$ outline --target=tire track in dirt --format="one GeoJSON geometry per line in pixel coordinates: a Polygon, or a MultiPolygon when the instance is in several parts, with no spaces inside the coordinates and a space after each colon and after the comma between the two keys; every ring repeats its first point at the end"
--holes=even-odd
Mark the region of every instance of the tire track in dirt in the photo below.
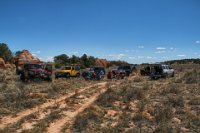
{"type": "Polygon", "coordinates": [[[49,101],[37,106],[30,109],[28,109],[24,111],[20,112],[14,116],[14,117],[10,115],[8,116],[6,116],[0,119],[0,129],[4,129],[6,127],[11,125],[15,123],[21,119],[31,114],[35,113],[44,109],[48,107],[50,107],[54,105],[56,104],[54,103],[58,103],[64,101],[64,100],[73,96],[77,94],[78,93],[80,93],[92,87],[101,85],[106,83],[108,82],[103,82],[101,83],[97,83],[93,85],[92,85],[71,93],[70,94],[66,94],[56,99],[53,99],[49,100],[49,101]]]}
{"type": "Polygon", "coordinates": [[[49,128],[47,128],[47,133],[59,133],[62,128],[62,127],[65,123],[70,121],[76,116],[80,113],[84,111],[87,108],[96,100],[98,96],[106,91],[105,87],[104,89],[102,89],[100,93],[96,94],[89,98],[89,99],[86,103],[82,104],[80,108],[79,108],[75,111],[67,111],[63,113],[64,117],[61,117],[63,118],[57,120],[49,125],[49,128]]]}
{"type": "MultiPolygon", "coordinates": [[[[69,111],[71,110],[63,112],[63,116],[64,115],[61,119],[59,119],[50,124],[48,128],[47,129],[47,133],[57,133],[61,132],[61,131],[63,127],[66,123],[69,123],[69,125],[73,123],[74,119],[78,114],[82,112],[97,100],[99,95],[103,94],[104,93],[105,93],[108,88],[106,86],[106,82],[104,86],[100,88],[99,92],[98,92],[94,94],[85,102],[77,109],[75,110],[77,111],[69,111]]],[[[117,86],[116,85],[121,83],[122,82],[118,82],[114,85],[111,86],[113,87],[117,86]]]]}
{"type": "MultiPolygon", "coordinates": [[[[67,98],[61,102],[57,103],[54,103],[57,105],[53,105],[57,108],[56,109],[65,110],[69,110],[74,111],[81,105],[78,104],[81,104],[85,102],[87,99],[88,101],[89,96],[94,94],[95,93],[99,91],[99,89],[101,89],[104,84],[108,83],[106,82],[102,84],[97,86],[93,86],[88,89],[87,89],[76,94],[71,97],[67,98]]],[[[15,132],[20,132],[24,130],[29,130],[35,128],[34,125],[36,124],[43,119],[46,119],[44,118],[49,116],[47,115],[51,115],[49,114],[55,110],[55,109],[56,108],[51,108],[53,109],[48,109],[48,111],[38,112],[37,118],[30,119],[22,124],[20,129],[15,132]]],[[[62,115],[62,112],[61,113],[62,115]]]]}

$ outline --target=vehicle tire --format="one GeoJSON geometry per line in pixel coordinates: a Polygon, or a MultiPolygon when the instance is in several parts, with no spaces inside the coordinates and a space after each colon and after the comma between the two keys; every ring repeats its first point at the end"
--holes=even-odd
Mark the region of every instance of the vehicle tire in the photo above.
{"type": "Polygon", "coordinates": [[[77,72],[76,77],[80,78],[80,73],[78,73],[77,72]]]}
{"type": "Polygon", "coordinates": [[[24,83],[25,81],[25,76],[23,72],[20,76],[20,81],[21,79],[24,83]]]}
{"type": "Polygon", "coordinates": [[[174,77],[175,73],[174,75],[174,71],[172,74],[172,77],[174,77]]]}
{"type": "Polygon", "coordinates": [[[16,67],[16,74],[19,75],[20,73],[18,69],[16,67]]]}
{"type": "Polygon", "coordinates": [[[70,74],[68,73],[66,73],[66,78],[69,79],[70,78],[70,74]]]}

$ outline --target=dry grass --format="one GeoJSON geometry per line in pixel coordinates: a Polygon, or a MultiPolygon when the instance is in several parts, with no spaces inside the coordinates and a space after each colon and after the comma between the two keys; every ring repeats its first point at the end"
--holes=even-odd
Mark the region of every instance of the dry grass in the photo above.
{"type": "Polygon", "coordinates": [[[68,80],[62,79],[56,80],[52,83],[43,81],[37,82],[31,81],[33,82],[25,83],[21,82],[18,75],[15,75],[15,70],[9,69],[5,69],[7,70],[0,69],[0,81],[1,79],[0,86],[0,116],[11,114],[14,114],[25,109],[27,109],[43,103],[49,99],[55,98],[60,96],[61,95],[72,92],[76,89],[79,88],[86,86],[89,83],[87,83],[82,79],[77,79],[73,78],[68,80]]]}
{"type": "MultiPolygon", "coordinates": [[[[200,90],[199,85],[199,70],[200,66],[184,65],[174,67],[177,68],[176,72],[178,72],[174,78],[165,79],[161,79],[157,81],[151,81],[147,78],[143,77],[136,78],[131,81],[125,81],[117,87],[111,88],[104,94],[100,96],[94,105],[104,111],[104,112],[109,112],[109,110],[113,110],[114,114],[109,116],[107,113],[103,116],[96,116],[98,121],[93,120],[89,120],[87,124],[82,124],[82,131],[79,127],[79,132],[95,132],[99,133],[104,132],[109,132],[113,133],[118,132],[130,132],[161,133],[159,132],[166,133],[171,132],[175,133],[184,132],[200,132],[200,116],[199,109],[200,103],[199,94],[200,90]]],[[[75,120],[78,121],[82,118],[86,118],[90,115],[93,116],[87,110],[94,111],[90,108],[88,109],[75,120]]],[[[77,126],[73,126],[73,131],[77,131],[77,126]]]]}
{"type": "MultiPolygon", "coordinates": [[[[150,80],[146,77],[136,77],[125,80],[120,84],[114,87],[110,84],[107,91],[99,96],[97,100],[88,108],[84,112],[79,114],[73,122],[71,127],[66,123],[61,132],[66,132],[70,130],[73,132],[83,132],[87,133],[91,132],[102,133],[114,133],[118,132],[133,133],[143,132],[148,133],[166,133],[171,132],[175,133],[184,132],[200,132],[200,83],[199,85],[200,77],[200,66],[191,64],[186,65],[172,65],[174,66],[176,73],[174,78],[161,79],[154,81],[150,80]]],[[[67,93],[72,92],[81,87],[96,83],[97,82],[87,82],[81,79],[71,79],[66,81],[65,79],[59,79],[51,83],[43,82],[38,83],[34,82],[25,84],[20,82],[17,76],[13,74],[15,72],[10,70],[5,71],[0,70],[3,73],[0,73],[0,116],[4,116],[18,112],[44,102],[49,99],[53,99],[67,93]]],[[[60,110],[56,107],[51,109],[52,113],[47,116],[36,123],[33,129],[29,130],[25,130],[22,132],[45,132],[46,127],[48,126],[50,122],[62,116],[62,110],[60,110]]],[[[20,128],[23,122],[33,116],[31,115],[22,119],[10,127],[0,130],[0,133],[9,133],[20,128]]],[[[83,94],[88,98],[95,93],[98,93],[93,87],[83,94]]],[[[70,98],[74,103],[77,100],[70,98]]]]}

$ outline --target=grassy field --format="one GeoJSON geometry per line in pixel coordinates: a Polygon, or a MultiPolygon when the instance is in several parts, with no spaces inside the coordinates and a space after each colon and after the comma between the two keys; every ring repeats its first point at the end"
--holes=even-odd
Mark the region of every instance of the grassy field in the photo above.
{"type": "Polygon", "coordinates": [[[200,65],[188,64],[186,65],[173,65],[175,72],[175,76],[171,78],[155,80],[150,80],[149,77],[143,77],[138,75],[134,75],[124,80],[119,80],[113,81],[105,80],[100,82],[96,81],[85,81],[82,79],[73,78],[69,80],[63,79],[59,79],[52,82],[52,83],[43,81],[37,82],[23,83],[19,80],[18,76],[14,74],[14,70],[9,69],[0,71],[0,133],[20,132],[24,133],[53,132],[74,132],[91,133],[95,132],[100,133],[116,133],[120,132],[131,133],[177,133],[181,132],[186,133],[196,133],[200,132],[200,65]]]}

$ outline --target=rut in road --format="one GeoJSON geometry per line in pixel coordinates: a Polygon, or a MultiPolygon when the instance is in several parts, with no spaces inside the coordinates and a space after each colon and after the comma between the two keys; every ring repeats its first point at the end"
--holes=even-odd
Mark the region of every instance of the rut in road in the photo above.
{"type": "Polygon", "coordinates": [[[95,101],[96,101],[96,100],[100,94],[104,93],[107,89],[106,87],[106,83],[104,83],[104,86],[100,88],[100,90],[88,98],[84,103],[80,105],[80,107],[75,110],[76,111],[70,110],[64,111],[63,114],[64,116],[50,124],[48,128],[47,129],[47,133],[57,133],[61,132],[63,125],[67,123],[72,121],[78,114],[82,112],[87,108],[95,101]]]}
{"type": "MultiPolygon", "coordinates": [[[[103,94],[104,93],[105,93],[108,88],[107,86],[106,88],[106,82],[105,84],[100,90],[100,91],[94,94],[89,98],[88,99],[88,100],[81,105],[80,106],[79,108],[74,111],[65,111],[63,112],[64,116],[51,123],[47,129],[47,133],[57,133],[61,132],[62,129],[65,124],[67,124],[71,125],[73,123],[74,119],[78,114],[82,112],[97,100],[99,95],[103,94]]],[[[115,85],[110,86],[113,87],[117,85],[115,85]]],[[[119,83],[121,82],[117,83],[117,84],[121,84],[119,83]]]]}
{"type": "Polygon", "coordinates": [[[77,94],[75,93],[80,93],[92,87],[97,86],[101,86],[103,84],[103,85],[107,82],[102,82],[102,83],[98,83],[84,88],[80,89],[76,92],[76,91],[72,93],[68,94],[66,94],[58,98],[50,100],[49,101],[37,106],[30,109],[28,109],[24,111],[20,112],[13,117],[11,115],[3,117],[4,118],[1,118],[0,124],[0,128],[2,129],[6,128],[6,127],[14,124],[20,120],[21,119],[25,117],[34,113],[38,113],[36,112],[41,111],[48,107],[50,107],[54,105],[55,105],[55,100],[57,104],[61,102],[68,98],[73,96],[77,94]]]}
{"type": "Polygon", "coordinates": [[[82,104],[86,101],[94,94],[98,92],[103,87],[106,82],[102,84],[97,86],[90,87],[90,88],[85,90],[78,93],[77,93],[71,97],[67,98],[61,102],[57,103],[55,103],[53,108],[50,109],[50,108],[43,110],[43,112],[40,112],[36,114],[36,117],[29,118],[23,123],[21,125],[20,129],[15,132],[21,132],[25,130],[28,132],[27,130],[28,130],[32,129],[37,128],[38,123],[39,123],[45,119],[46,119],[52,115],[50,114],[56,111],[60,110],[58,114],[63,115],[63,113],[61,112],[68,110],[73,111],[77,110],[80,106],[80,104],[82,104]]]}

